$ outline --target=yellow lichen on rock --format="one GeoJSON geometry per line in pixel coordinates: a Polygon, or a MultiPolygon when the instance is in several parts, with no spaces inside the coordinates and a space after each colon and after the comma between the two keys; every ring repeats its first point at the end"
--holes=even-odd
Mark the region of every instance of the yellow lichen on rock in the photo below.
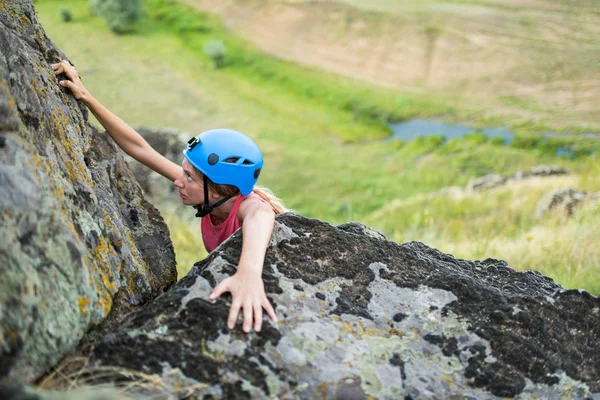
{"type": "Polygon", "coordinates": [[[78,297],[78,301],[79,309],[81,314],[87,314],[90,302],[89,298],[80,296],[78,297]]]}
{"type": "Polygon", "coordinates": [[[81,154],[80,149],[76,149],[77,144],[70,139],[65,127],[68,126],[74,125],[72,120],[61,112],[60,108],[56,108],[51,114],[50,118],[53,130],[58,133],[58,137],[61,145],[68,157],[64,161],[66,169],[72,182],[75,182],[79,180],[83,181],[91,190],[95,187],[87,168],[83,162],[76,154],[81,154]]]}
{"type": "Polygon", "coordinates": [[[47,98],[48,92],[46,85],[37,78],[33,78],[31,81],[31,87],[36,93],[41,101],[43,101],[47,98]]]}
{"type": "Polygon", "coordinates": [[[118,255],[112,246],[108,243],[104,237],[98,237],[99,243],[95,248],[90,251],[90,255],[92,260],[92,267],[91,271],[97,275],[99,279],[94,280],[96,290],[99,300],[99,304],[103,311],[103,316],[107,316],[112,307],[112,296],[119,290],[119,276],[113,276],[113,269],[116,265],[117,273],[121,268],[121,261],[118,255]]]}

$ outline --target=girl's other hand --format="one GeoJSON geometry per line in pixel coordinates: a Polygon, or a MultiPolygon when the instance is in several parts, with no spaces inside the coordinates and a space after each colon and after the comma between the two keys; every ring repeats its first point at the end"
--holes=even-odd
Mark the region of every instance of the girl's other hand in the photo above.
{"type": "Polygon", "coordinates": [[[263,319],[263,307],[274,323],[278,321],[273,308],[265,294],[263,280],[260,275],[250,272],[239,271],[232,276],[223,280],[220,284],[215,287],[209,298],[211,300],[215,300],[226,292],[230,292],[232,296],[232,302],[227,323],[229,329],[233,329],[239,314],[241,308],[243,308],[243,331],[247,333],[251,330],[254,321],[254,329],[257,333],[261,330],[263,319]]]}
{"type": "Polygon", "coordinates": [[[51,66],[54,71],[55,75],[65,74],[68,80],[62,80],[58,83],[62,86],[70,89],[74,97],[79,100],[84,100],[88,93],[82,81],[75,68],[67,60],[63,60],[59,63],[55,64],[51,64],[51,66]]]}

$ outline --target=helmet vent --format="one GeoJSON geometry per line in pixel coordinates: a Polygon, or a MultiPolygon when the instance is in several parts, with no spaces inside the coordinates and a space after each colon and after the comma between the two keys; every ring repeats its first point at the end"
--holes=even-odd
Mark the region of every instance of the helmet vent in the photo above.
{"type": "Polygon", "coordinates": [[[239,159],[239,157],[230,157],[226,159],[223,162],[227,163],[236,164],[239,159]]]}
{"type": "MultiPolygon", "coordinates": [[[[226,159],[222,162],[233,164],[240,164],[240,161],[241,157],[230,157],[226,159]]],[[[241,165],[253,165],[255,164],[251,161],[247,159],[243,159],[243,160],[241,163],[241,165]]]]}

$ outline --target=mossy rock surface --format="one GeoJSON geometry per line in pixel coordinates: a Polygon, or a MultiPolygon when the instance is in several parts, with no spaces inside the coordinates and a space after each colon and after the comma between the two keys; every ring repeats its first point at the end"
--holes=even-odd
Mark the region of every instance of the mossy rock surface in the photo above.
{"type": "MultiPolygon", "coordinates": [[[[117,330],[102,337],[91,355],[89,367],[122,368],[186,382],[188,387],[198,387],[194,395],[222,398],[368,398],[387,399],[410,398],[490,398],[524,396],[528,398],[585,398],[600,393],[600,354],[596,339],[600,333],[600,300],[584,291],[565,290],[549,278],[535,272],[517,272],[500,260],[465,261],[416,242],[401,244],[388,241],[379,233],[355,222],[335,227],[320,221],[286,213],[278,217],[266,258],[263,276],[267,292],[281,321],[276,324],[266,319],[261,333],[243,334],[240,323],[231,331],[225,326],[231,298],[227,295],[213,303],[207,300],[213,286],[235,272],[243,240],[240,230],[195,267],[171,289],[132,315],[117,330]]],[[[172,384],[170,396],[181,396],[172,384]]]]}
{"type": "Polygon", "coordinates": [[[0,231],[0,380],[31,382],[75,347],[86,331],[97,326],[108,328],[106,317],[111,313],[111,321],[117,322],[121,315],[156,297],[176,281],[175,259],[168,229],[155,208],[144,199],[132,173],[108,136],[96,131],[88,124],[86,108],[59,84],[50,64],[66,58],[52,43],[37,20],[31,0],[0,1],[0,205],[2,220],[0,231]]]}

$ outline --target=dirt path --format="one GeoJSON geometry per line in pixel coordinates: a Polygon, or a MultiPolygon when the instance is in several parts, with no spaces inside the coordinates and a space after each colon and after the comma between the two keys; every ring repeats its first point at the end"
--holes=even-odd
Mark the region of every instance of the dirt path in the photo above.
{"type": "Polygon", "coordinates": [[[274,55],[402,91],[425,93],[451,100],[453,105],[471,108],[484,108],[484,113],[504,116],[513,120],[527,119],[546,123],[555,127],[578,125],[600,128],[600,13],[587,10],[585,0],[576,6],[568,7],[558,0],[542,2],[537,0],[501,2],[497,0],[482,0],[473,5],[465,2],[450,3],[431,0],[399,6],[396,2],[343,0],[355,6],[333,1],[303,1],[289,2],[224,0],[217,2],[206,0],[181,0],[199,9],[216,13],[236,32],[255,43],[263,50],[274,55]],[[358,5],[376,8],[377,12],[354,7],[358,5]]]}

